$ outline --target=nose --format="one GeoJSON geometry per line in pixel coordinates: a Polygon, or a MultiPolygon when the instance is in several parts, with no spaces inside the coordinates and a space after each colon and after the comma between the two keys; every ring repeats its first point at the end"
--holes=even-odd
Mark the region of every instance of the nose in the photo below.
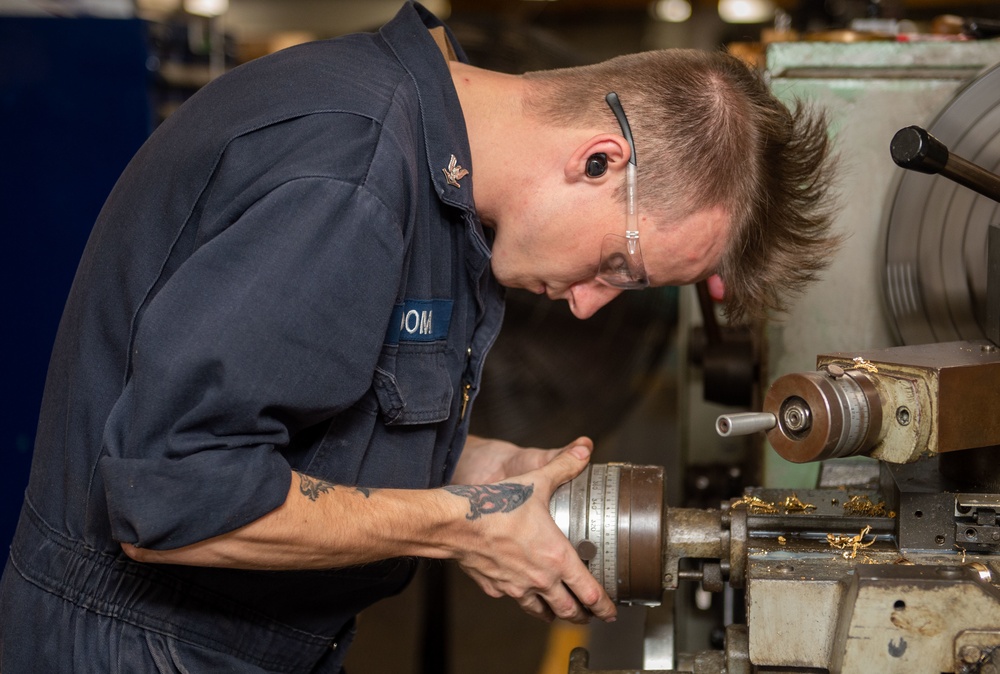
{"type": "Polygon", "coordinates": [[[597,311],[623,292],[623,290],[610,287],[603,284],[594,279],[572,285],[569,289],[567,299],[572,313],[579,319],[586,319],[594,315],[597,311]]]}

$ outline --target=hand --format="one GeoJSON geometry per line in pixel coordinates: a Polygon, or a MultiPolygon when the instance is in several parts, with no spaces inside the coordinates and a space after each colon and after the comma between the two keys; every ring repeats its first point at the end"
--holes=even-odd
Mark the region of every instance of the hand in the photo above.
{"type": "Polygon", "coordinates": [[[593,452],[593,441],[585,437],[580,437],[562,448],[549,450],[522,447],[506,441],[469,436],[451,482],[453,484],[478,485],[499,482],[536,470],[548,464],[562,452],[574,446],[585,446],[589,452],[593,452]]]}
{"type": "Polygon", "coordinates": [[[590,457],[592,442],[585,440],[549,455],[534,454],[536,460],[545,461],[541,467],[500,484],[445,487],[452,494],[465,500],[466,516],[458,535],[451,539],[456,548],[453,555],[461,567],[488,595],[496,598],[506,595],[514,598],[526,613],[547,621],[557,617],[577,623],[587,623],[592,615],[606,621],[614,621],[617,611],[609,596],[581,561],[573,547],[551,519],[548,506],[552,493],[559,485],[572,479],[584,469],[590,457]]]}

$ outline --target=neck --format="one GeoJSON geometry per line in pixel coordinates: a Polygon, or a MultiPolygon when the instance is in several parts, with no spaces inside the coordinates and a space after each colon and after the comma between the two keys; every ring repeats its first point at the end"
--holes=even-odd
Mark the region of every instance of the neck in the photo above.
{"type": "Polygon", "coordinates": [[[525,85],[521,77],[481,69],[459,62],[450,62],[450,68],[465,119],[472,157],[472,167],[474,172],[476,208],[484,225],[492,227],[499,219],[505,200],[509,199],[511,190],[516,188],[512,181],[516,179],[518,165],[524,162],[525,147],[531,145],[530,139],[536,131],[525,121],[522,107],[525,85]]]}

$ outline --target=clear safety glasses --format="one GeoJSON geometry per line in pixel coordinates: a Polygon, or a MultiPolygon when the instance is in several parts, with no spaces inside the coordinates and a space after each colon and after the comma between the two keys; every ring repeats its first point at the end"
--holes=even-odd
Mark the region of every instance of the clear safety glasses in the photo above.
{"type": "Polygon", "coordinates": [[[630,155],[626,170],[626,228],[625,235],[609,234],[604,237],[597,275],[597,280],[611,287],[621,289],[642,289],[649,285],[640,250],[639,241],[636,188],[637,184],[636,172],[637,166],[635,148],[629,123],[616,93],[611,91],[606,97],[606,101],[613,112],[630,147],[630,155]]]}

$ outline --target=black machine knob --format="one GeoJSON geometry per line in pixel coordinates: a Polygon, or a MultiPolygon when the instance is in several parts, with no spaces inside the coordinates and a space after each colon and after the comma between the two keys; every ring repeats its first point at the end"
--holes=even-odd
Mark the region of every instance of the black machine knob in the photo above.
{"type": "Polygon", "coordinates": [[[938,174],[947,166],[950,152],[946,146],[925,130],[917,126],[911,126],[900,130],[894,135],[890,145],[890,153],[895,163],[900,167],[929,174],[938,174]]]}
{"type": "Polygon", "coordinates": [[[988,198],[1000,202],[1000,177],[961,157],[951,153],[945,145],[925,130],[917,126],[911,126],[897,131],[890,144],[890,153],[895,163],[903,168],[929,174],[939,174],[988,198]]]}

